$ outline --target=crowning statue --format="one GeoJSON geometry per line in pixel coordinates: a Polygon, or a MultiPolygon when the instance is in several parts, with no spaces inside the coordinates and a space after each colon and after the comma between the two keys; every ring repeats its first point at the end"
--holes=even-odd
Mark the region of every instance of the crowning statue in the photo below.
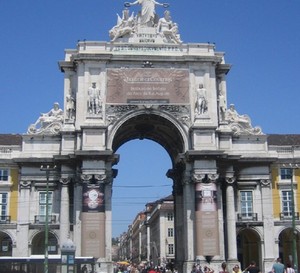
{"type": "Polygon", "coordinates": [[[118,19],[117,20],[117,25],[112,28],[109,32],[110,37],[112,42],[116,40],[118,38],[122,37],[127,34],[128,35],[129,35],[134,32],[135,22],[134,18],[134,14],[133,12],[129,18],[129,11],[128,9],[124,9],[123,11],[122,18],[117,14],[118,19]]]}
{"type": "Polygon", "coordinates": [[[161,6],[165,8],[169,7],[169,3],[160,3],[154,0],[137,0],[131,3],[129,2],[124,2],[125,8],[122,13],[122,19],[117,13],[117,24],[108,32],[112,42],[118,41],[119,38],[123,38],[127,39],[126,42],[143,43],[148,39],[140,39],[140,37],[145,37],[150,36],[151,43],[164,43],[181,44],[180,36],[178,29],[178,24],[171,21],[170,11],[166,10],[162,18],[159,17],[155,10],[156,5],[161,6]],[[128,8],[135,5],[140,5],[141,9],[135,17],[133,11],[130,16],[128,8]],[[139,34],[143,34],[146,36],[140,35],[139,34]]]}
{"type": "Polygon", "coordinates": [[[182,43],[182,42],[179,37],[178,32],[178,26],[177,24],[172,22],[169,9],[164,12],[164,17],[159,19],[157,27],[157,33],[158,33],[167,40],[165,41],[168,42],[182,43]]]}
{"type": "Polygon", "coordinates": [[[169,4],[165,3],[160,3],[154,0],[138,0],[132,3],[128,2],[125,3],[126,8],[138,4],[141,5],[141,10],[138,16],[138,22],[141,26],[145,26],[152,27],[154,26],[157,20],[156,19],[155,6],[157,5],[162,6],[166,8],[169,7],[169,4]]]}
{"type": "Polygon", "coordinates": [[[28,133],[31,134],[35,134],[48,133],[53,134],[57,133],[61,130],[63,122],[63,110],[59,108],[59,103],[55,102],[53,107],[50,111],[46,113],[42,113],[35,123],[30,125],[28,129],[28,133]]]}

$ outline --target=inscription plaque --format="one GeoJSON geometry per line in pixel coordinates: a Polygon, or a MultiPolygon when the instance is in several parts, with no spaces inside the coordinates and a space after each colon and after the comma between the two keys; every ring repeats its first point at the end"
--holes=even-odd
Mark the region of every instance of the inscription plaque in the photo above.
{"type": "Polygon", "coordinates": [[[107,96],[106,103],[115,104],[169,104],[167,103],[176,104],[189,104],[189,72],[185,69],[164,69],[146,68],[130,69],[123,68],[119,69],[107,69],[107,96]]]}

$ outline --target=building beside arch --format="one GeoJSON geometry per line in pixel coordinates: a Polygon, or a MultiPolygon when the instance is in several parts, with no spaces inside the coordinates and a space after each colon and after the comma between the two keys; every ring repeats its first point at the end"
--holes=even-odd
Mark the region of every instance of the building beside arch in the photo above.
{"type": "Polygon", "coordinates": [[[0,180],[1,212],[0,230],[1,256],[22,257],[44,254],[45,222],[49,228],[49,254],[60,255],[60,246],[71,237],[76,247],[76,257],[95,257],[95,271],[100,272],[112,272],[111,244],[112,238],[112,206],[111,201],[114,178],[117,174],[118,148],[129,140],[138,139],[147,139],[157,142],[166,150],[172,160],[172,168],[166,174],[173,181],[175,240],[175,262],[180,272],[189,272],[196,261],[217,269],[222,261],[226,260],[229,266],[240,262],[244,266],[254,259],[264,271],[269,271],[276,256],[282,256],[285,261],[289,258],[293,235],[296,241],[299,254],[299,184],[300,135],[265,135],[259,127],[252,126],[250,116],[238,114],[234,105],[227,104],[226,76],[231,66],[225,62],[224,53],[217,51],[215,45],[206,43],[182,43],[177,24],[166,18],[160,21],[161,27],[157,28],[159,17],[140,18],[125,13],[111,30],[109,42],[87,41],[78,42],[76,49],[66,50],[65,59],[59,62],[60,69],[64,74],[64,105],[62,110],[56,102],[50,111],[40,116],[23,135],[2,135],[0,139],[0,180]]]}

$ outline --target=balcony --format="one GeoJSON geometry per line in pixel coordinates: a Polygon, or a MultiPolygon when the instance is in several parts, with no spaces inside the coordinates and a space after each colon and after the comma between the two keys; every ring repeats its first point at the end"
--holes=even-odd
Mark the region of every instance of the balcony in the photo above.
{"type": "Polygon", "coordinates": [[[0,216],[0,225],[3,224],[9,224],[11,221],[11,216],[0,216]]]}
{"type": "MultiPolygon", "coordinates": [[[[43,224],[43,226],[46,222],[46,216],[44,215],[35,215],[34,219],[34,223],[37,224],[43,224]]],[[[52,224],[56,223],[56,215],[49,215],[48,218],[48,224],[52,224]]]]}
{"type": "MultiPolygon", "coordinates": [[[[290,221],[291,221],[293,217],[292,216],[292,212],[281,212],[280,215],[280,220],[285,221],[285,220],[290,221]]],[[[299,212],[295,212],[294,214],[294,218],[295,220],[299,220],[299,212]]]]}
{"type": "Polygon", "coordinates": [[[256,221],[257,221],[257,213],[239,213],[237,215],[239,223],[240,222],[256,221]]]}

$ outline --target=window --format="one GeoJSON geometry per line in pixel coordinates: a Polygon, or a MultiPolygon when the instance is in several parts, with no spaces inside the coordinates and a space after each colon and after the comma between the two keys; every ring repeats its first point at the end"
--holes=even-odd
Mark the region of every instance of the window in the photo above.
{"type": "Polygon", "coordinates": [[[293,169],[289,168],[281,168],[280,170],[280,174],[281,180],[291,180],[292,178],[293,173],[293,169]]]}
{"type": "Polygon", "coordinates": [[[174,235],[174,229],[172,228],[168,228],[168,237],[173,237],[174,235]]]}
{"type": "Polygon", "coordinates": [[[252,191],[241,191],[240,194],[241,210],[241,214],[243,218],[252,218],[253,216],[253,204],[252,191]]]}
{"type": "Polygon", "coordinates": [[[292,216],[292,192],[290,191],[282,191],[282,210],[283,216],[292,216]]]}
{"type": "Polygon", "coordinates": [[[8,169],[0,169],[0,181],[8,181],[8,169]]]}
{"type": "Polygon", "coordinates": [[[168,244],[168,254],[174,254],[174,244],[168,244]]]}
{"type": "Polygon", "coordinates": [[[169,221],[173,221],[173,213],[167,213],[167,220],[169,221]]]}
{"type": "MultiPolygon", "coordinates": [[[[45,192],[40,192],[39,199],[39,217],[40,217],[39,221],[42,222],[46,222],[46,217],[47,199],[47,193],[45,192]]],[[[50,220],[49,218],[51,217],[52,209],[52,197],[53,193],[52,192],[48,192],[48,221],[50,220]]]]}
{"type": "Polygon", "coordinates": [[[7,212],[8,194],[9,193],[0,193],[0,221],[6,221],[7,212]]]}

